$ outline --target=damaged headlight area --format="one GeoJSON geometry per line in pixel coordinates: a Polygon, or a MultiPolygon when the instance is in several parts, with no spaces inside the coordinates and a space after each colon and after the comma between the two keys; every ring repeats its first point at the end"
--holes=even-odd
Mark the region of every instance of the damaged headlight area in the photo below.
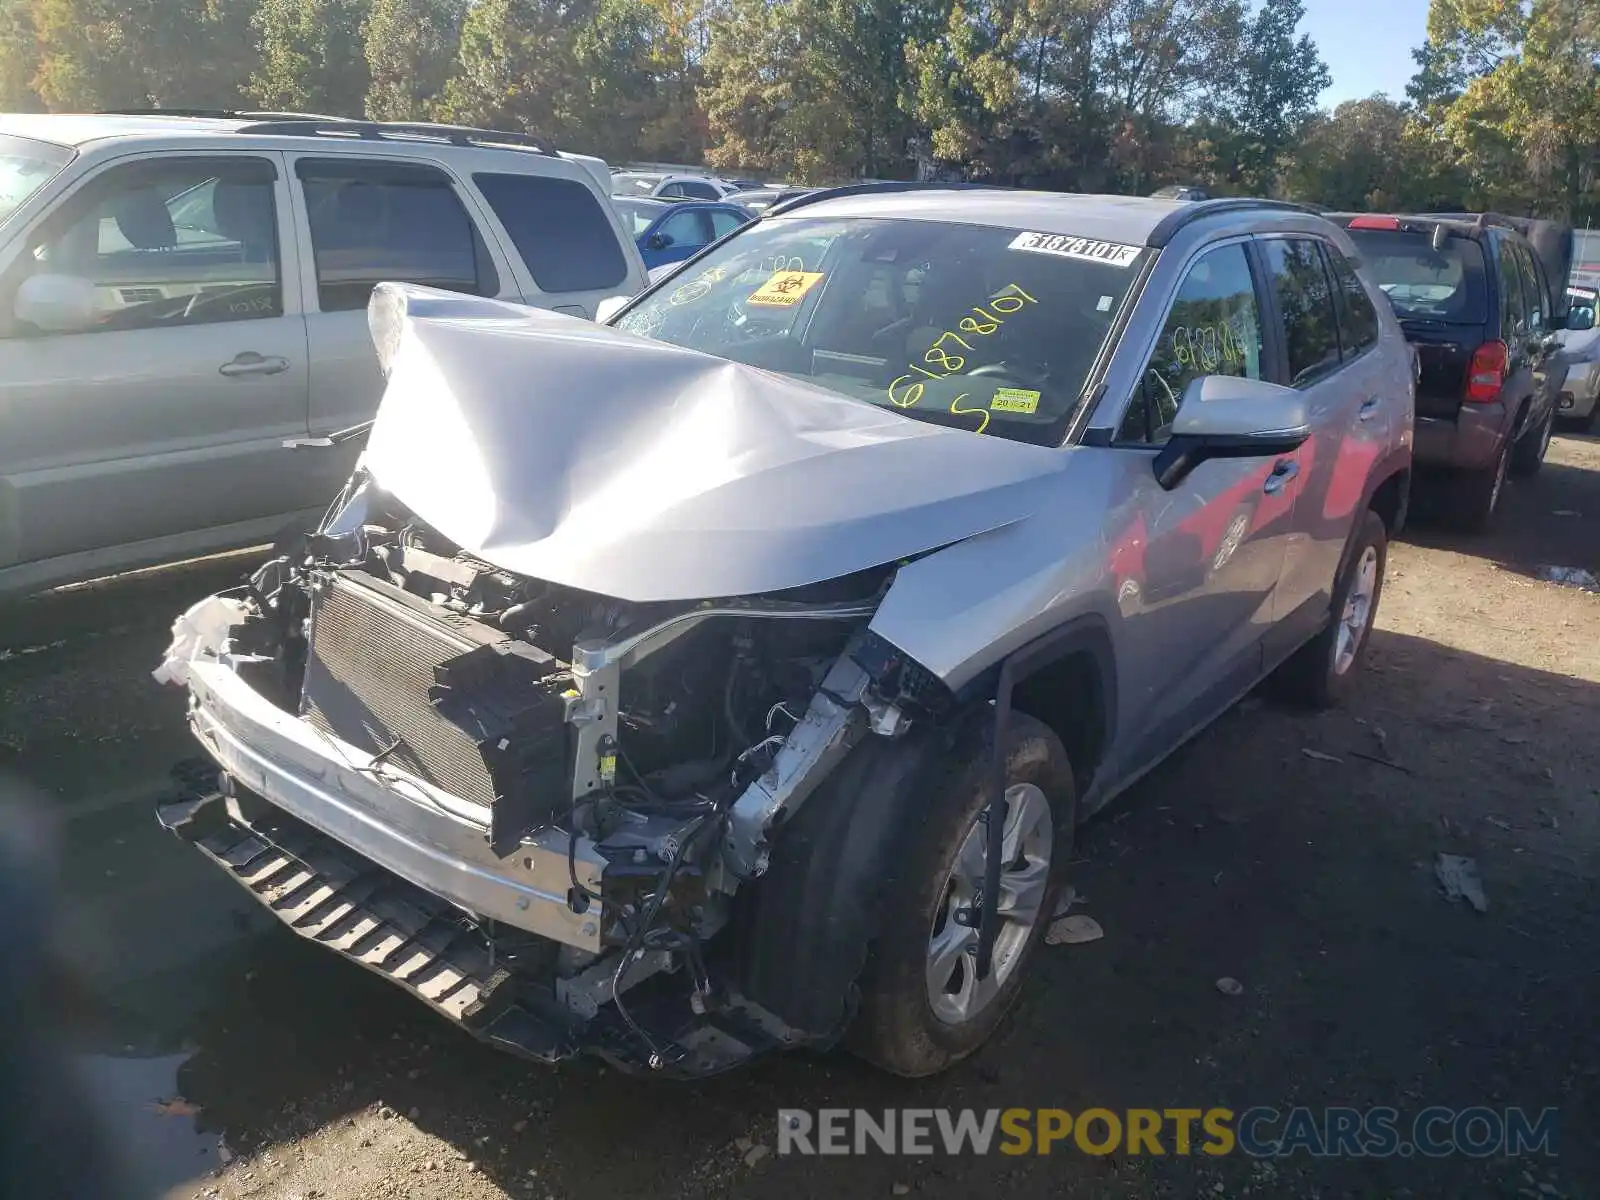
{"type": "Polygon", "coordinates": [[[186,613],[159,676],[191,688],[191,722],[215,762],[189,774],[195,790],[163,810],[163,821],[210,853],[297,930],[391,977],[486,1038],[546,1061],[589,1049],[626,1064],[705,1075],[768,1048],[807,1039],[737,993],[739,892],[759,888],[786,821],[857,743],[937,719],[950,701],[940,682],[866,629],[893,577],[893,565],[784,593],[683,602],[632,603],[510,573],[451,544],[359,473],[318,531],[260,569],[247,588],[186,613]]]}

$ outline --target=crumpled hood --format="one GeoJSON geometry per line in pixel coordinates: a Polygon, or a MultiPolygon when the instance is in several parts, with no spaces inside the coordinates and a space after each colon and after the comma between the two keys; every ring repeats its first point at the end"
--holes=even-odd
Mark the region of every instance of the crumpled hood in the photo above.
{"type": "Polygon", "coordinates": [[[773,591],[834,578],[942,546],[1022,519],[1041,505],[1045,480],[1075,451],[1041,447],[932,426],[777,375],[560,314],[400,285],[382,285],[375,294],[371,319],[390,380],[362,461],[380,486],[452,542],[509,571],[632,601],[685,600],[773,591]]]}

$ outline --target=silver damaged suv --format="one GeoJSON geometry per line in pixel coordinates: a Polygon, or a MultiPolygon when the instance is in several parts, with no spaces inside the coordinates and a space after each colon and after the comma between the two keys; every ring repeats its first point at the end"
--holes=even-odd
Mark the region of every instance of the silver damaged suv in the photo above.
{"type": "Polygon", "coordinates": [[[388,387],[357,471],[318,529],[239,588],[186,612],[158,676],[188,688],[192,726],[209,757],[183,766],[184,791],[159,813],[297,932],[384,975],[482,1038],[541,1062],[592,1051],[623,1065],[687,1077],[724,1070],[770,1048],[846,1045],[895,1073],[942,1070],[985,1042],[1016,998],[1054,910],[1078,825],[1268,675],[1285,695],[1316,706],[1334,701],[1355,679],[1380,596],[1387,540],[1404,521],[1411,459],[1413,376],[1407,344],[1341,228],[1293,206],[877,185],[797,198],[716,245],[597,324],[488,299],[383,284],[368,313],[388,387]]]}

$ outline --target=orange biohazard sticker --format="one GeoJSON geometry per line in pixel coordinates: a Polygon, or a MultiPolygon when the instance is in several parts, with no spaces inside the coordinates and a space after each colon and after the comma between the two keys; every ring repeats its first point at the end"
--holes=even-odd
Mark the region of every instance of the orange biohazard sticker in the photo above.
{"type": "Polygon", "coordinates": [[[747,298],[747,303],[778,306],[792,306],[798,304],[805,294],[825,277],[823,273],[785,270],[776,272],[747,298]]]}

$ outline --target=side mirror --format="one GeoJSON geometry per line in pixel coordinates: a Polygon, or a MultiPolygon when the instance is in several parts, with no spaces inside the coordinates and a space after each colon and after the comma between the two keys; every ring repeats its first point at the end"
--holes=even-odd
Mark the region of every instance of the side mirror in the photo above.
{"type": "Polygon", "coordinates": [[[1207,459],[1270,457],[1290,453],[1310,436],[1309,414],[1303,394],[1280,385],[1246,378],[1213,375],[1196,378],[1186,388],[1169,437],[1152,464],[1157,481],[1164,490],[1171,490],[1207,459]]]}
{"type": "Polygon", "coordinates": [[[88,280],[68,275],[40,274],[28,278],[20,286],[15,298],[13,314],[16,320],[48,333],[58,334],[84,331],[92,327],[98,316],[95,286],[88,280]]]}
{"type": "Polygon", "coordinates": [[[1595,310],[1587,307],[1576,306],[1568,310],[1565,328],[1574,331],[1584,331],[1593,329],[1595,325],[1595,310]]]}
{"type": "Polygon", "coordinates": [[[654,250],[664,249],[672,245],[674,240],[670,235],[657,231],[649,236],[646,243],[647,247],[654,250]]]}
{"type": "Polygon", "coordinates": [[[597,303],[595,321],[602,324],[607,323],[628,304],[631,298],[627,296],[610,296],[604,298],[597,303]]]}

